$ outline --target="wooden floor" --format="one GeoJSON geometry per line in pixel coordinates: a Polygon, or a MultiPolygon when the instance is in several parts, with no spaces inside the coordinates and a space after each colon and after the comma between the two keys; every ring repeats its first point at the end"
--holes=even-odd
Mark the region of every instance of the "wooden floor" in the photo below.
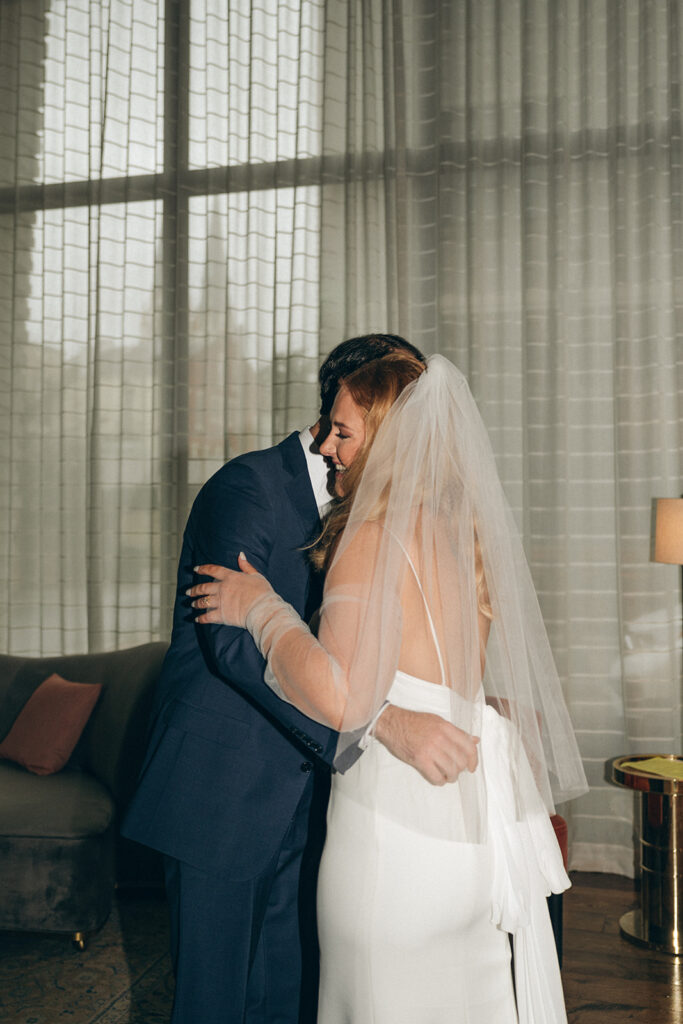
{"type": "Polygon", "coordinates": [[[619,876],[581,872],[572,874],[573,888],[564,894],[564,956],[562,972],[569,1024],[622,1024],[627,1021],[642,1024],[683,1024],[683,957],[675,957],[641,948],[623,939],[619,933],[618,917],[638,904],[632,881],[619,876]]]}
{"type": "MultiPolygon", "coordinates": [[[[120,892],[114,913],[83,954],[76,953],[64,937],[5,933],[0,951],[0,1021],[4,1024],[56,1024],[67,1020],[75,1024],[91,1024],[116,1021],[137,1024],[168,1021],[172,987],[168,959],[168,920],[163,896],[159,890],[152,892],[120,892]],[[122,1009],[126,1000],[130,1002],[130,1014],[122,1009]]],[[[569,1024],[683,1024],[683,957],[677,958],[637,947],[619,936],[618,918],[637,903],[632,882],[618,875],[573,873],[573,886],[564,896],[564,949],[563,976],[569,1024]]]]}

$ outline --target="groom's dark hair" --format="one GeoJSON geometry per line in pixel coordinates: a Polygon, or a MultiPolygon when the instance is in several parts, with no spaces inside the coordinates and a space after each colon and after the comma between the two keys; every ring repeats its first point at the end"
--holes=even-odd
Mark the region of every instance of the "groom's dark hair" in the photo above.
{"type": "Polygon", "coordinates": [[[413,345],[400,336],[389,334],[378,334],[375,333],[346,340],[337,345],[328,355],[321,366],[319,372],[320,393],[321,399],[320,412],[321,416],[329,416],[341,379],[349,375],[355,370],[366,363],[384,356],[396,350],[406,350],[422,362],[426,363],[425,356],[413,345]]]}

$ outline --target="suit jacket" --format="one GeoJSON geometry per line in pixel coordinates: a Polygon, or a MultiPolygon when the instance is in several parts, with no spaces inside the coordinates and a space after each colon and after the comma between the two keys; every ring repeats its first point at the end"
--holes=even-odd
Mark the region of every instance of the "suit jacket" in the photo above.
{"type": "Polygon", "coordinates": [[[138,787],[124,820],[123,835],[207,871],[226,870],[236,879],[252,878],[263,870],[277,851],[306,786],[312,784],[314,764],[331,765],[338,735],[304,716],[293,707],[277,698],[263,681],[265,664],[247,631],[231,627],[196,625],[186,590],[196,579],[192,567],[211,562],[237,568],[237,554],[243,549],[252,564],[268,578],[275,590],[306,619],[320,603],[320,589],[302,549],[319,526],[318,513],[301,443],[296,432],[274,448],[238,457],[225,465],[203,486],[194,504],[185,531],[179,567],[172,638],[160,678],[150,741],[138,787]]]}

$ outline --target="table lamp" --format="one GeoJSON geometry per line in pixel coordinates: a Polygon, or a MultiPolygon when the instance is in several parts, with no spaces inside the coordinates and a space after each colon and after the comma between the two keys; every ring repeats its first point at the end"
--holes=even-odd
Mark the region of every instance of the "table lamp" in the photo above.
{"type": "MultiPolygon", "coordinates": [[[[683,956],[683,876],[679,867],[683,852],[683,780],[673,777],[659,776],[646,768],[644,773],[636,767],[639,760],[647,762],[653,757],[675,761],[683,760],[680,755],[638,755],[613,758],[608,762],[609,781],[634,791],[637,797],[637,851],[641,886],[640,907],[627,912],[619,920],[621,934],[630,941],[677,956],[683,956]]],[[[675,499],[653,499],[654,530],[651,560],[660,563],[683,565],[683,498],[675,499]]]]}
{"type": "Polygon", "coordinates": [[[656,499],[655,510],[655,529],[653,561],[663,563],[683,565],[683,498],[677,499],[656,499]]]}
{"type": "MultiPolygon", "coordinates": [[[[683,955],[683,875],[679,866],[683,856],[683,779],[669,773],[663,774],[659,765],[653,767],[653,761],[683,762],[683,755],[628,755],[612,758],[606,764],[608,781],[633,791],[637,797],[636,850],[641,886],[640,906],[623,914],[619,921],[620,933],[627,939],[638,945],[656,949],[678,957],[683,955]],[[638,762],[644,762],[644,769],[638,768],[638,762]]],[[[653,499],[654,531],[651,558],[655,562],[683,565],[683,499],[653,499]]]]}
{"type": "Polygon", "coordinates": [[[655,522],[652,560],[659,563],[674,564],[682,566],[681,574],[681,599],[683,603],[683,498],[674,499],[666,498],[654,499],[654,508],[655,522]]]}

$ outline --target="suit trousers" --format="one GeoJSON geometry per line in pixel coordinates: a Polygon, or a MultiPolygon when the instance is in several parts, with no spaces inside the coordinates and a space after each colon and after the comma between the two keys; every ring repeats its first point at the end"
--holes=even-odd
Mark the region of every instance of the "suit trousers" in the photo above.
{"type": "Polygon", "coordinates": [[[276,854],[263,872],[252,879],[233,879],[228,863],[225,872],[210,873],[169,857],[164,858],[167,895],[171,922],[171,955],[176,982],[171,1024],[280,1024],[314,1024],[316,1018],[318,978],[318,952],[315,919],[315,894],[318,867],[324,838],[324,817],[329,781],[326,773],[313,772],[276,854]]]}

